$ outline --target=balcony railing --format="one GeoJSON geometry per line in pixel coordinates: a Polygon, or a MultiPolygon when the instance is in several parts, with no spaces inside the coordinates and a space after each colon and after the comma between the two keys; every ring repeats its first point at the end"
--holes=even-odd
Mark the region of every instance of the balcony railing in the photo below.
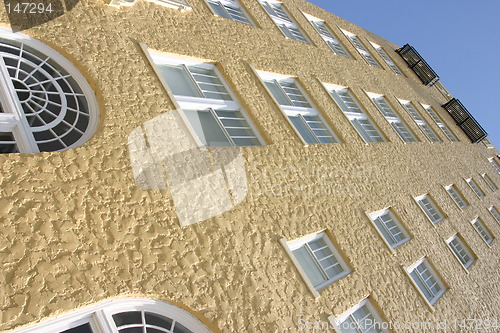
{"type": "Polygon", "coordinates": [[[469,137],[474,144],[486,138],[487,133],[475,119],[468,111],[458,99],[454,98],[442,106],[445,108],[456,122],[456,123],[465,133],[469,137]]]}
{"type": "Polygon", "coordinates": [[[413,47],[407,44],[400,48],[401,49],[396,50],[405,61],[408,65],[416,74],[420,78],[424,85],[432,86],[434,84],[439,81],[439,77],[434,71],[420,55],[413,47]]]}

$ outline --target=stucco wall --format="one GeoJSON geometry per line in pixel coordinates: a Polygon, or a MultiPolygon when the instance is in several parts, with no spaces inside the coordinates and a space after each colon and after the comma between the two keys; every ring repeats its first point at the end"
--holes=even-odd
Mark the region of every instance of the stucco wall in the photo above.
{"type": "MultiPolygon", "coordinates": [[[[499,185],[500,177],[486,160],[499,152],[470,142],[440,106],[445,101],[435,88],[424,87],[396,54],[390,54],[407,77],[399,77],[375,54],[384,69],[370,67],[340,33],[338,26],[383,46],[387,51],[398,47],[303,0],[287,0],[284,4],[315,45],[308,45],[284,38],[256,0],[240,0],[259,26],[253,27],[214,16],[202,0],[191,0],[192,11],[181,12],[143,1],[131,7],[113,8],[99,0],[81,1],[73,10],[50,22],[23,32],[52,46],[75,63],[91,83],[101,103],[101,120],[96,134],[84,146],[64,152],[53,153],[0,155],[0,263],[0,330],[7,331],[110,298],[133,295],[163,299],[190,310],[213,329],[228,332],[274,332],[295,331],[300,318],[313,321],[325,320],[327,315],[340,315],[370,294],[387,320],[402,322],[437,321],[472,318],[500,319],[498,239],[488,247],[468,222],[479,215],[495,236],[500,235],[500,226],[486,210],[492,205],[500,206],[498,192],[492,192],[478,175],[485,172],[499,185]],[[169,190],[144,190],[137,186],[132,173],[127,142],[129,134],[143,123],[175,108],[141,52],[139,41],[154,50],[216,61],[267,143],[264,147],[242,148],[249,187],[246,199],[234,209],[214,218],[186,227],[180,226],[169,190]],[[249,67],[297,77],[343,143],[304,147],[249,67]],[[354,272],[322,290],[317,300],[312,296],[279,243],[281,237],[293,239],[327,228],[354,272]],[[404,144],[362,90],[386,95],[395,105],[398,98],[433,105],[461,142],[451,144],[427,115],[423,116],[444,142],[429,144],[410,117],[396,104],[396,109],[422,142],[404,144]],[[327,93],[318,81],[349,86],[390,141],[377,144],[365,144],[327,93]],[[402,269],[426,255],[450,287],[431,312],[402,269]],[[391,253],[363,213],[392,206],[414,238],[391,253]],[[355,59],[333,55],[299,10],[328,21],[355,59]],[[443,241],[458,231],[479,258],[467,274],[443,241]],[[448,217],[435,226],[428,221],[412,197],[429,192],[448,217]],[[460,211],[441,186],[455,183],[472,205],[460,211]],[[487,195],[483,200],[478,200],[463,179],[473,176],[487,195]]],[[[3,7],[0,14],[5,27],[8,23],[3,7]]]]}

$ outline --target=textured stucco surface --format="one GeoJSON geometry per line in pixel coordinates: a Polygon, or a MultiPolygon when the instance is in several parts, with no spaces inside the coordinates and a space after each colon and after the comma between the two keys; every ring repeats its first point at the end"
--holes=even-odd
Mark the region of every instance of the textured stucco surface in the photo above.
{"type": "MultiPolygon", "coordinates": [[[[493,205],[500,208],[499,192],[491,192],[479,175],[485,172],[499,185],[500,177],[486,159],[499,153],[480,144],[474,146],[440,106],[446,101],[435,88],[424,87],[395,53],[390,54],[407,77],[396,76],[378,55],[374,55],[385,69],[370,68],[341,34],[338,26],[391,50],[398,47],[303,0],[287,0],[284,4],[315,45],[307,45],[284,38],[256,0],[240,0],[259,26],[255,28],[214,16],[202,0],[190,0],[193,10],[181,12],[143,1],[131,7],[113,8],[98,0],[81,1],[73,10],[52,21],[25,31],[61,52],[81,69],[95,90],[101,104],[101,120],[95,135],[83,147],[56,153],[0,155],[0,263],[0,331],[7,331],[107,299],[132,295],[163,299],[189,310],[217,332],[295,332],[299,318],[316,321],[341,314],[370,294],[387,320],[419,322],[473,318],[500,319],[498,238],[488,247],[468,222],[479,215],[495,237],[500,236],[500,226],[486,210],[493,205]],[[175,108],[139,48],[140,41],[153,50],[215,61],[267,142],[267,146],[241,149],[246,167],[249,194],[238,206],[216,217],[187,227],[180,227],[169,190],[145,190],[136,185],[129,158],[128,137],[136,127],[175,108]],[[297,77],[343,143],[304,147],[249,67],[297,77]],[[314,300],[278,241],[282,237],[292,240],[327,228],[354,272],[320,291],[321,297],[314,300]],[[350,87],[390,142],[378,144],[365,144],[318,81],[350,87]],[[449,287],[431,312],[401,268],[415,262],[426,255],[449,287]],[[397,98],[433,105],[461,142],[450,143],[421,107],[420,111],[444,142],[431,144],[397,104],[397,98]],[[414,238],[391,253],[364,214],[391,206],[414,238]],[[363,91],[385,94],[422,142],[404,145],[363,91]],[[301,11],[326,20],[356,60],[333,55],[303,16],[301,11]],[[458,231],[478,258],[467,274],[443,241],[458,231]],[[426,218],[412,197],[429,192],[448,217],[434,227],[426,218]],[[471,204],[461,212],[442,187],[453,182],[471,204]],[[480,201],[463,180],[472,176],[487,195],[480,201]]],[[[2,22],[9,22],[2,8],[2,22]]]]}

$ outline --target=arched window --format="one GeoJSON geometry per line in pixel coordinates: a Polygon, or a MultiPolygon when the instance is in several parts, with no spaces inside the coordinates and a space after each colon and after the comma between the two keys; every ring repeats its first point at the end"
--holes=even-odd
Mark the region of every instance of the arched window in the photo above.
{"type": "Polygon", "coordinates": [[[39,324],[13,331],[13,333],[115,333],[209,333],[212,332],[197,319],[187,312],[166,302],[158,300],[145,298],[125,298],[123,299],[111,300],[61,316],[48,320],[39,324]]]}
{"type": "Polygon", "coordinates": [[[89,139],[94,132],[97,125],[98,117],[97,103],[96,98],[89,84],[73,64],[57,52],[43,43],[28,36],[5,28],[0,28],[0,153],[34,153],[44,151],[59,151],[79,146],[89,139]]]}

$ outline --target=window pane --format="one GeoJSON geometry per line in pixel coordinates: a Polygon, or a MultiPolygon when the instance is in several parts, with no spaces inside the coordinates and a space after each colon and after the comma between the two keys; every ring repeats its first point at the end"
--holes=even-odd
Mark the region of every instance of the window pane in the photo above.
{"type": "Polygon", "coordinates": [[[271,92],[274,97],[278,102],[281,105],[290,106],[294,106],[291,102],[283,92],[276,82],[270,81],[266,81],[265,83],[267,87],[271,92]]]}
{"type": "Polygon", "coordinates": [[[85,324],[60,332],[61,333],[93,333],[93,331],[91,328],[89,323],[85,323],[85,324]]]}
{"type": "Polygon", "coordinates": [[[202,91],[206,98],[218,99],[227,100],[231,100],[231,97],[223,84],[216,74],[214,70],[210,70],[199,68],[193,67],[189,67],[189,70],[193,76],[199,87],[202,91]]]}
{"type": "Polygon", "coordinates": [[[145,316],[146,324],[152,325],[167,329],[171,329],[172,323],[172,319],[156,314],[152,313],[145,313],[145,316]]]}
{"type": "Polygon", "coordinates": [[[163,79],[164,79],[174,95],[186,96],[197,97],[202,97],[196,87],[193,83],[189,76],[183,68],[179,66],[172,66],[160,65],[158,68],[163,79]]]}
{"type": "Polygon", "coordinates": [[[142,322],[141,312],[137,311],[132,311],[134,312],[124,312],[116,314],[112,316],[115,323],[117,327],[119,327],[131,324],[141,324],[142,322]]]}
{"type": "Polygon", "coordinates": [[[325,281],[326,280],[322,273],[318,267],[314,260],[305,247],[302,247],[298,249],[293,251],[293,253],[304,271],[313,285],[316,286],[325,281]]]}
{"type": "Polygon", "coordinates": [[[216,15],[226,18],[229,18],[226,12],[220,3],[216,2],[209,1],[209,4],[214,12],[216,13],[216,15]]]}
{"type": "Polygon", "coordinates": [[[187,118],[194,129],[200,140],[204,145],[209,146],[215,147],[226,146],[231,146],[231,144],[219,125],[212,115],[209,110],[200,110],[194,111],[190,110],[185,112],[187,118]]]}
{"type": "Polygon", "coordinates": [[[0,132],[0,154],[11,153],[15,153],[19,152],[12,133],[8,132],[0,132]]]}
{"type": "Polygon", "coordinates": [[[433,297],[432,296],[430,292],[429,292],[421,279],[420,275],[418,274],[416,268],[415,270],[410,273],[412,274],[410,274],[417,285],[428,301],[429,300],[433,297]]]}
{"type": "Polygon", "coordinates": [[[349,316],[345,321],[339,324],[340,329],[342,333],[358,333],[360,332],[356,329],[357,325],[353,319],[349,316]]]}
{"type": "Polygon", "coordinates": [[[177,322],[176,321],[175,326],[173,332],[176,333],[193,333],[193,332],[184,326],[177,322]]]}
{"type": "Polygon", "coordinates": [[[317,144],[318,142],[314,136],[312,134],[308,127],[304,122],[299,116],[288,116],[291,121],[304,140],[305,141],[309,144],[317,144]]]}

